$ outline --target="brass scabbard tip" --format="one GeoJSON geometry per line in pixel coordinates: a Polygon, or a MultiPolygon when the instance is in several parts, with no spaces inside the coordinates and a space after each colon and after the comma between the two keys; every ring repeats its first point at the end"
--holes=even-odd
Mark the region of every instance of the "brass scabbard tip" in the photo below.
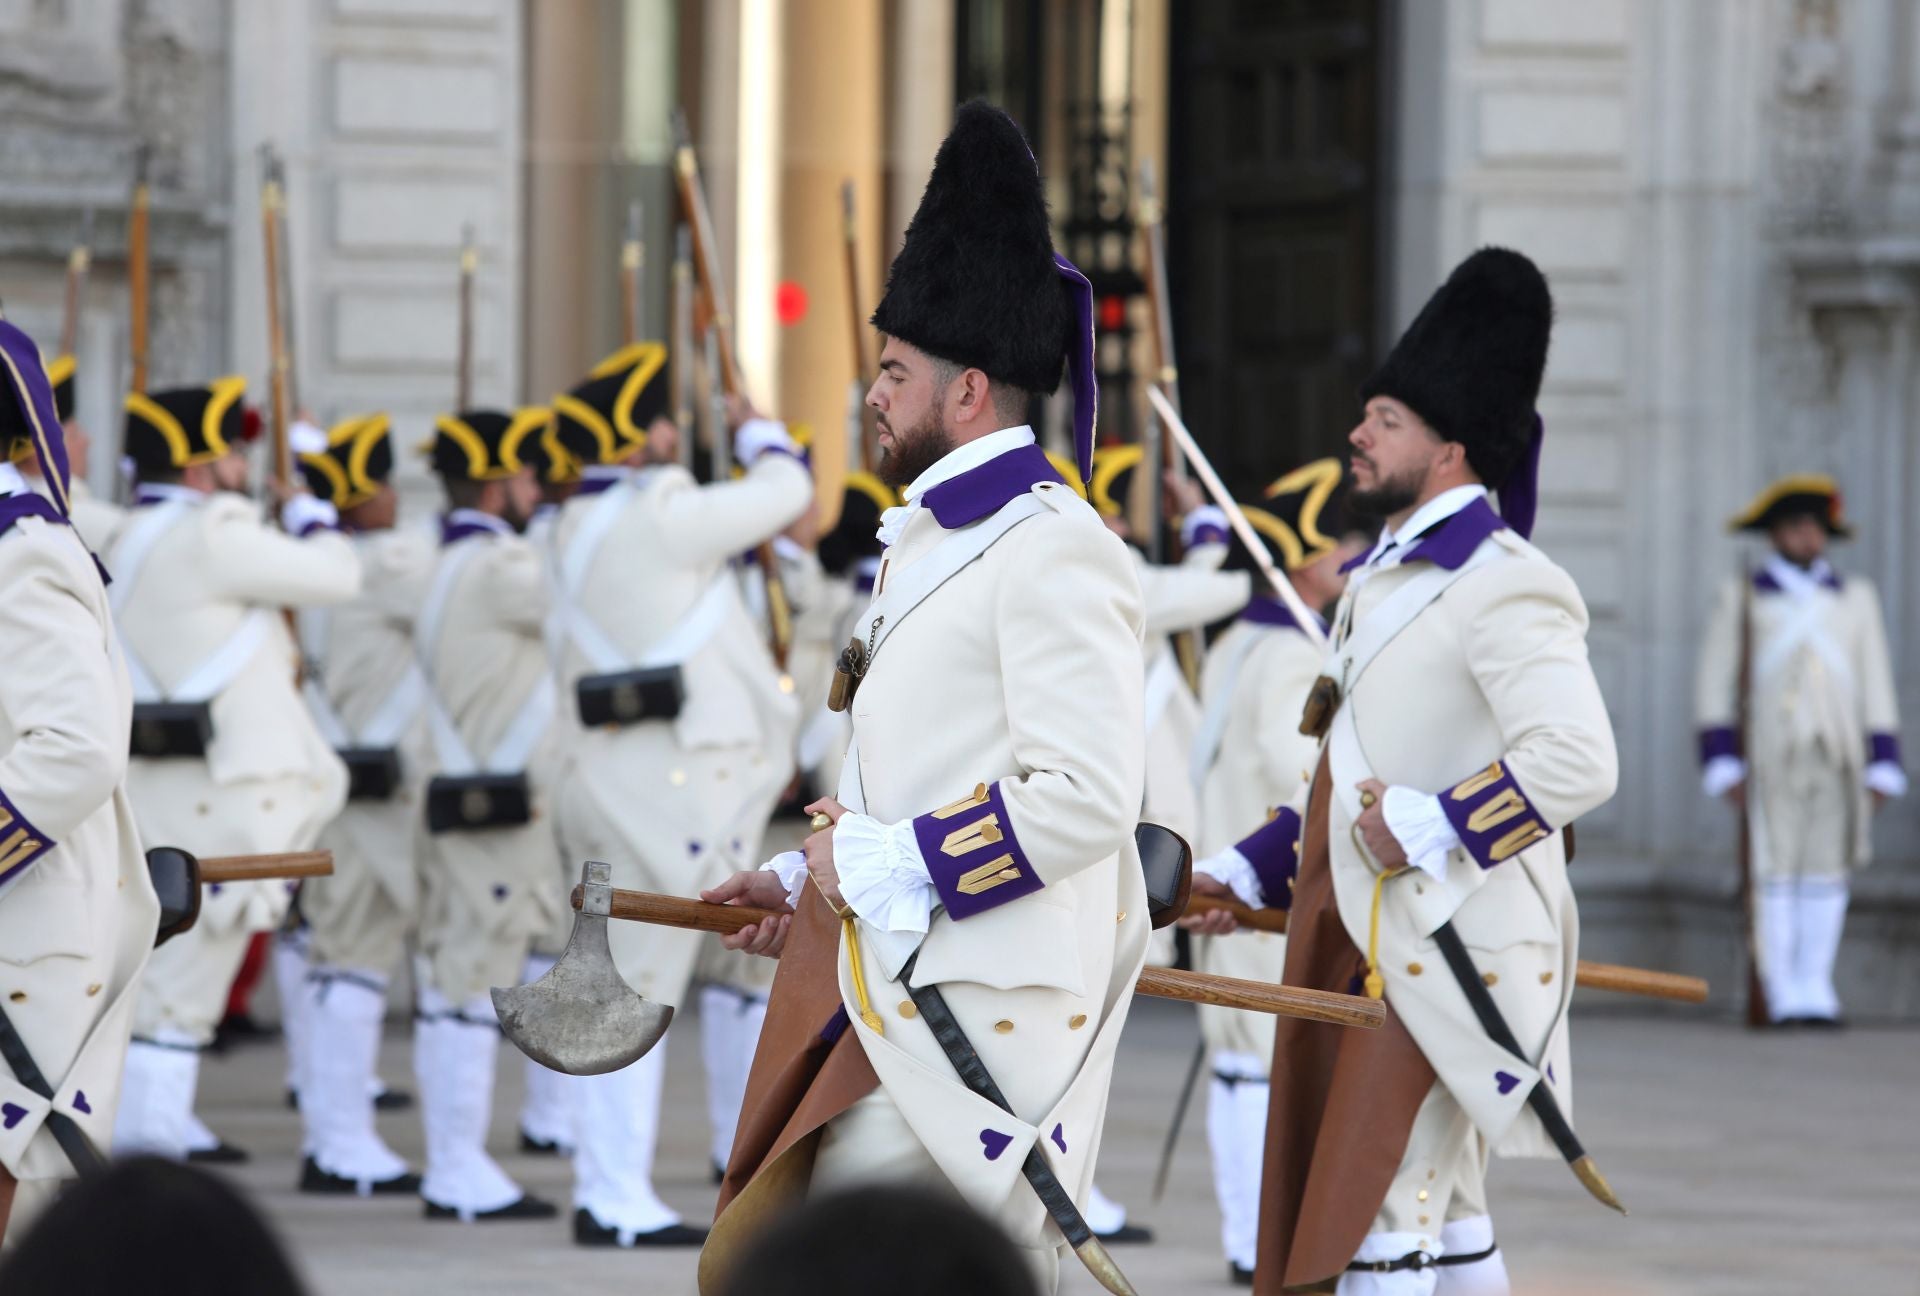
{"type": "Polygon", "coordinates": [[[1107,1291],[1117,1296],[1138,1296],[1136,1290],[1119,1268],[1098,1238],[1090,1235],[1087,1240],[1074,1248],[1076,1254],[1089,1272],[1107,1291]]]}
{"type": "Polygon", "coordinates": [[[1608,1182],[1598,1169],[1590,1155],[1584,1155],[1571,1163],[1571,1167],[1579,1180],[1596,1200],[1625,1216],[1629,1213],[1616,1195],[1608,1182]]]}

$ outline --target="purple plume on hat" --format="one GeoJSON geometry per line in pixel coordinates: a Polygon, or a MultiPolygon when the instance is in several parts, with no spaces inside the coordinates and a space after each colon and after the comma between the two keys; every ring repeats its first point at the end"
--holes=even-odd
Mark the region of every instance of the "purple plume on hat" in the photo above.
{"type": "Polygon", "coordinates": [[[1544,432],[1543,421],[1536,412],[1527,445],[1505,481],[1498,489],[1499,514],[1508,527],[1527,540],[1531,538],[1537,512],[1538,496],[1538,475],[1544,432]]]}
{"type": "Polygon", "coordinates": [[[13,411],[0,410],[0,425],[9,424],[17,417],[31,437],[48,483],[48,493],[62,517],[70,516],[69,488],[70,474],[62,427],[38,347],[22,329],[0,318],[0,364],[17,408],[13,411]]]}
{"type": "Polygon", "coordinates": [[[1054,259],[1060,275],[1070,287],[1073,299],[1073,336],[1068,349],[1067,362],[1074,403],[1073,419],[1076,462],[1083,483],[1091,482],[1098,390],[1095,368],[1095,310],[1093,289],[1088,277],[1063,255],[1055,253],[1054,259]]]}

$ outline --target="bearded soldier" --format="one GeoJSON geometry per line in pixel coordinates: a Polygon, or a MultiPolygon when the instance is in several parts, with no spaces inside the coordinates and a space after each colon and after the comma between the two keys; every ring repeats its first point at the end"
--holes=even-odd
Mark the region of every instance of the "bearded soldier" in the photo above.
{"type": "MultiPolygon", "coordinates": [[[[1296,797],[1310,774],[1316,743],[1299,730],[1298,717],[1321,666],[1321,653],[1284,602],[1258,577],[1261,591],[1211,646],[1202,678],[1201,719],[1189,760],[1200,801],[1195,878],[1201,892],[1224,888],[1256,908],[1266,904],[1262,878],[1283,882],[1293,871],[1296,837],[1273,812],[1296,797]]],[[[1252,1283],[1274,1025],[1271,1017],[1203,1005],[1198,1011],[1210,1070],[1207,1127],[1223,1244],[1233,1281],[1252,1283]]],[[[1361,539],[1344,535],[1330,500],[1343,475],[1339,460],[1324,458],[1285,475],[1267,489],[1271,507],[1244,510],[1309,610],[1330,608],[1346,583],[1340,566],[1364,547],[1361,539]]],[[[1194,966],[1204,972],[1277,983],[1283,979],[1285,936],[1235,930],[1231,915],[1216,911],[1184,920],[1195,933],[1194,966]]]]}
{"type": "Polygon", "coordinates": [[[706,897],[798,909],[743,931],[727,943],[783,955],[702,1279],[714,1282],[741,1235],[787,1194],[876,1181],[948,1185],[1001,1222],[1052,1291],[1063,1232],[1086,1227],[1069,1197],[1085,1200],[1099,1146],[1113,1056],[1148,940],[1146,896],[1133,836],[1142,793],[1142,610],[1135,564],[1095,512],[1057,479],[1027,420],[1071,359],[1078,472],[1092,473],[1092,292],[1085,278],[1052,249],[1039,175],[1020,129],[1000,110],[976,101],[960,108],[872,322],[886,338],[869,402],[878,412],[883,478],[904,488],[905,506],[886,515],[876,597],[842,658],[838,703],[851,709],[854,735],[837,798],[815,804],[835,825],[808,838],[805,852],[731,879],[706,897]]]}
{"type": "MultiPolygon", "coordinates": [[[[127,782],[145,840],[211,856],[309,850],[346,801],[347,771],[308,713],[296,683],[298,656],[283,609],[344,603],[359,591],[360,565],[331,505],[299,490],[282,503],[277,530],[245,496],[243,379],[229,376],[206,386],[128,395],[124,445],[140,477],[132,508],[107,559],[116,579],[109,590],[134,690],[133,756],[127,782]]],[[[280,881],[208,886],[197,925],[153,954],[141,989],[117,1130],[120,1145],[178,1157],[212,1141],[192,1113],[200,1050],[210,1042],[252,933],[274,929],[285,913],[291,887],[280,881]]],[[[230,1158],[238,1153],[216,1145],[213,1155],[230,1158]]]]}
{"type": "Polygon", "coordinates": [[[1597,1196],[1612,1197],[1568,1125],[1571,1073],[1565,1022],[1577,952],[1577,922],[1561,829],[1611,797],[1618,772],[1611,728],[1585,649],[1586,610],[1571,579],[1524,538],[1531,529],[1541,427],[1535,412],[1553,311],[1545,279],[1521,254],[1485,248],[1459,266],[1364,387],[1365,417],[1352,433],[1353,506],[1385,518],[1385,532],[1353,576],[1333,619],[1333,648],[1301,722],[1326,736],[1306,801],[1297,884],[1262,884],[1266,902],[1292,907],[1284,976],[1288,984],[1385,996],[1389,1017],[1383,1030],[1340,1034],[1293,1020],[1277,1023],[1256,1281],[1261,1292],[1337,1279],[1342,1294],[1507,1290],[1485,1194],[1486,1154],[1565,1156],[1597,1196]]]}
{"type": "Polygon", "coordinates": [[[132,698],[100,570],[69,522],[68,467],[50,383],[32,341],[13,324],[0,320],[0,648],[8,665],[0,675],[0,973],[0,1002],[9,1049],[0,1076],[0,1237],[28,1221],[60,1184],[105,1155],[110,1146],[138,977],[152,947],[159,910],[124,787],[132,698]],[[31,491],[11,461],[22,444],[43,468],[44,494],[31,491]]]}
{"type": "MultiPolygon", "coordinates": [[[[71,524],[90,548],[100,552],[110,544],[126,512],[116,505],[94,496],[87,482],[91,436],[74,415],[76,361],[73,355],[60,355],[46,365],[45,371],[52,386],[55,409],[62,431],[69,474],[67,502],[71,524]]],[[[13,461],[35,493],[51,496],[48,475],[30,445],[22,441],[13,452],[13,461]]]]}
{"type": "MultiPolygon", "coordinates": [[[[690,896],[753,861],[774,803],[790,778],[797,704],[767,649],[762,621],[749,616],[731,560],[799,518],[811,499],[812,481],[784,427],[735,402],[734,458],[746,469],[742,479],[700,486],[678,463],[677,429],[666,416],[665,346],[645,341],[617,351],[556,403],[556,440],[584,466],[578,492],[562,509],[553,528],[564,756],[556,803],[566,858],[610,861],[620,886],[690,896]]],[[[624,1070],[576,1081],[582,1137],[576,1150],[575,1239],[584,1245],[696,1245],[706,1237],[658,1199],[651,1180],[664,1073],[665,1048],[659,1045],[624,1070]]],[[[683,1005],[696,973],[731,990],[703,997],[701,1027],[722,1153],[729,1146],[765,1004],[767,964],[728,953],[698,933],[629,927],[609,934],[625,979],[650,1000],[683,1005]]]]}
{"type": "Polygon", "coordinates": [[[1774,549],[1749,579],[1724,589],[1703,642],[1696,689],[1705,793],[1730,796],[1747,816],[1755,895],[1755,947],[1770,1020],[1778,1025],[1836,1026],[1842,1018],[1832,976],[1847,909],[1849,874],[1871,860],[1871,816],[1885,800],[1908,790],[1899,750],[1897,700],[1880,602],[1872,582],[1853,574],[1843,578],[1824,557],[1829,540],[1851,538],[1838,487],[1829,476],[1808,474],[1785,477],[1760,494],[1731,524],[1738,531],[1767,534],[1774,549]],[[1736,728],[1744,657],[1749,688],[1744,736],[1736,728]]]}
{"type": "Polygon", "coordinates": [[[350,771],[348,804],[320,839],[334,853],[335,873],[303,884],[300,907],[307,924],[310,971],[298,992],[306,1003],[307,1059],[297,1091],[306,1140],[300,1190],[317,1193],[416,1193],[421,1183],[375,1131],[376,1063],[390,981],[414,922],[418,902],[414,850],[430,756],[426,741],[425,682],[412,655],[413,626],[436,555],[430,534],[397,526],[398,499],[389,479],[394,467],[390,417],[378,413],[342,421],[298,461],[314,495],[335,505],[363,568],[363,592],[348,604],[304,610],[298,623],[307,665],[303,686],[312,714],[350,771]]]}
{"type": "Polygon", "coordinates": [[[440,551],[414,624],[414,649],[425,678],[435,776],[427,783],[422,846],[415,1065],[427,1143],[427,1165],[421,1188],[427,1219],[471,1221],[553,1217],[557,1207],[522,1190],[486,1151],[500,1035],[488,988],[518,982],[534,937],[555,923],[561,902],[541,753],[554,713],[555,689],[544,638],[548,601],[546,573],[538,550],[521,535],[537,504],[540,490],[520,451],[552,418],[545,408],[505,412],[475,410],[439,417],[430,452],[451,506],[442,522],[440,551]]]}

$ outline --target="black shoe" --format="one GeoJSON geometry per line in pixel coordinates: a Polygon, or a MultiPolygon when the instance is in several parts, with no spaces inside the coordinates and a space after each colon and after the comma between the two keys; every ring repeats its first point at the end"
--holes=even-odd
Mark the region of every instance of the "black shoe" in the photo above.
{"type": "Polygon", "coordinates": [[[1229,1266],[1229,1280],[1232,1285],[1244,1287],[1251,1287],[1254,1279],[1254,1270],[1243,1268],[1230,1261],[1229,1266]]]}
{"type": "Polygon", "coordinates": [[[524,1154],[550,1156],[571,1156],[571,1149],[564,1147],[556,1140],[543,1140],[529,1133],[523,1128],[519,1131],[520,1149],[524,1154]]]}
{"type": "MultiPolygon", "coordinates": [[[[482,1212],[475,1212],[472,1216],[473,1222],[488,1222],[510,1220],[530,1220],[555,1218],[559,1213],[559,1208],[551,1202],[524,1193],[517,1201],[496,1209],[482,1212]]],[[[460,1220],[462,1214],[454,1208],[442,1206],[424,1199],[424,1216],[428,1219],[460,1220]]]]}
{"type": "MultiPolygon", "coordinates": [[[[340,1195],[360,1195],[360,1188],[357,1180],[325,1171],[311,1155],[304,1158],[298,1190],[304,1193],[340,1195]]],[[[403,1173],[390,1179],[373,1181],[367,1187],[370,1195],[417,1195],[421,1185],[420,1175],[403,1173]]]]}
{"type": "Polygon", "coordinates": [[[414,1106],[415,1100],[412,1093],[402,1089],[383,1088],[372,1099],[374,1110],[387,1112],[411,1110],[414,1106]]]}
{"type": "Polygon", "coordinates": [[[1153,1232],[1149,1228],[1131,1224],[1124,1224],[1119,1228],[1111,1232],[1095,1234],[1104,1245],[1147,1244],[1154,1240],[1153,1232]]]}
{"type": "MultiPolygon", "coordinates": [[[[648,1232],[635,1234],[628,1246],[635,1248],[696,1247],[704,1244],[709,1230],[680,1224],[648,1232]]],[[[577,1245],[600,1247],[620,1247],[619,1230],[601,1225],[587,1209],[576,1209],[574,1220],[574,1239],[577,1245]]]]}
{"type": "Polygon", "coordinates": [[[1824,1017],[1809,1016],[1798,1019],[1799,1025],[1808,1030],[1833,1032],[1845,1030],[1847,1026],[1846,1020],[1842,1016],[1824,1017]]]}
{"type": "Polygon", "coordinates": [[[250,1154],[244,1150],[221,1140],[212,1148],[194,1149],[187,1152],[186,1157],[187,1162],[201,1164],[225,1164],[229,1165],[244,1164],[250,1161],[250,1154]]]}

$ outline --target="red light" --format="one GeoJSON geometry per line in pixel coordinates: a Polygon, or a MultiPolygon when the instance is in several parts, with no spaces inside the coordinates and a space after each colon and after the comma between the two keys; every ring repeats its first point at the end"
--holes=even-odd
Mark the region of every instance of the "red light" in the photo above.
{"type": "Polygon", "coordinates": [[[790,327],[805,318],[809,305],[808,295],[804,287],[794,281],[784,280],[777,285],[775,297],[776,316],[780,324],[790,327]]]}
{"type": "Polygon", "coordinates": [[[1104,331],[1118,331],[1124,326],[1126,319],[1126,306],[1124,298],[1116,295],[1104,297],[1099,301],[1097,317],[1099,328],[1104,331]]]}

